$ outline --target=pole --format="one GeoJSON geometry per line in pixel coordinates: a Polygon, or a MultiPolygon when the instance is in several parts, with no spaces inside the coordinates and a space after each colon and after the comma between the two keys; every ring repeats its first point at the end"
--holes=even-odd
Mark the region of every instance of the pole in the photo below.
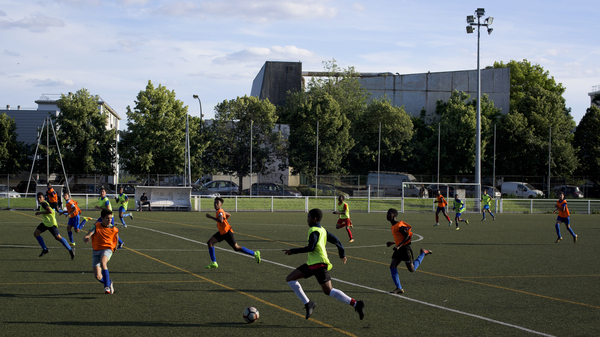
{"type": "Polygon", "coordinates": [[[479,209],[479,202],[481,198],[481,81],[480,58],[480,20],[481,16],[477,14],[478,20],[478,24],[477,31],[478,35],[477,40],[477,102],[476,125],[476,152],[475,175],[475,183],[477,184],[476,195],[476,209],[479,209]]]}
{"type": "Polygon", "coordinates": [[[378,161],[377,180],[377,193],[379,198],[380,194],[379,196],[380,186],[380,160],[381,142],[381,121],[379,124],[379,134],[378,153],[378,161]]]}
{"type": "Polygon", "coordinates": [[[317,196],[318,182],[318,157],[319,137],[319,121],[317,121],[316,138],[316,162],[315,181],[315,196],[317,196]]]}
{"type": "Polygon", "coordinates": [[[496,183],[495,176],[495,170],[496,152],[496,124],[494,124],[494,147],[493,166],[493,180],[492,184],[493,190],[493,194],[495,191],[495,181],[496,183]]]}
{"type": "Polygon", "coordinates": [[[49,181],[49,143],[49,123],[50,117],[47,117],[46,132],[47,130],[47,170],[46,183],[50,182],[49,181]]]}
{"type": "Polygon", "coordinates": [[[548,168],[548,199],[550,196],[551,186],[550,182],[551,176],[551,125],[549,128],[549,149],[548,168]]]}
{"type": "Polygon", "coordinates": [[[439,185],[440,169],[440,158],[441,140],[441,123],[438,123],[438,158],[437,177],[437,189],[439,189],[439,185]]]}
{"type": "MultiPolygon", "coordinates": [[[[252,142],[253,136],[253,120],[251,120],[250,137],[250,180],[249,193],[251,197],[252,195],[252,164],[253,158],[252,159],[253,152],[252,154],[253,146],[252,142]]],[[[258,188],[258,183],[257,186],[258,188]]]]}

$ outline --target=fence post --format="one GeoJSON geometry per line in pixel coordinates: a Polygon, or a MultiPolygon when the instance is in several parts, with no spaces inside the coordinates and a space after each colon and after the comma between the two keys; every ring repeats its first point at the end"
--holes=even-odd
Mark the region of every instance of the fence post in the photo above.
{"type": "Polygon", "coordinates": [[[591,214],[591,200],[588,200],[588,214],[591,214]]]}
{"type": "Polygon", "coordinates": [[[531,198],[530,201],[530,214],[533,214],[533,198],[531,198]]]}
{"type": "Polygon", "coordinates": [[[404,196],[401,200],[401,213],[404,213],[404,200],[405,202],[404,196]]]}
{"type": "Polygon", "coordinates": [[[371,187],[369,184],[368,189],[368,205],[367,209],[368,208],[367,210],[369,214],[370,212],[370,205],[371,187]]]}
{"type": "Polygon", "coordinates": [[[305,212],[308,213],[308,207],[309,209],[308,202],[309,200],[307,199],[309,199],[307,195],[305,198],[305,212]]]}
{"type": "Polygon", "coordinates": [[[271,212],[274,212],[274,198],[275,197],[271,196],[271,212]]]}
{"type": "Polygon", "coordinates": [[[500,204],[499,213],[503,213],[503,199],[500,199],[500,204]]]}

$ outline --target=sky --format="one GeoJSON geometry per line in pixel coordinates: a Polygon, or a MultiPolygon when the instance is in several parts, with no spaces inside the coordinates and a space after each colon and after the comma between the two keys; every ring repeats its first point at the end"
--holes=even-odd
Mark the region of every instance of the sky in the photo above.
{"type": "Polygon", "coordinates": [[[189,114],[199,116],[201,103],[205,118],[214,118],[214,106],[223,101],[250,94],[252,82],[266,61],[302,61],[303,71],[323,71],[323,62],[334,60],[342,68],[354,67],[357,72],[388,72],[405,74],[477,69],[477,34],[466,34],[466,15],[473,15],[477,8],[485,8],[485,17],[494,17],[492,35],[482,31],[480,42],[480,61],[482,69],[497,61],[524,60],[538,64],[567,89],[563,96],[577,124],[590,106],[589,92],[600,83],[600,46],[597,42],[597,1],[511,0],[500,1],[316,0],[224,0],[220,1],[142,0],[0,0],[0,107],[38,108],[35,101],[45,94],[65,94],[85,88],[92,94],[100,95],[122,118],[121,129],[126,128],[127,106],[134,108],[136,97],[150,81],[175,92],[177,98],[187,105],[189,114]]]}

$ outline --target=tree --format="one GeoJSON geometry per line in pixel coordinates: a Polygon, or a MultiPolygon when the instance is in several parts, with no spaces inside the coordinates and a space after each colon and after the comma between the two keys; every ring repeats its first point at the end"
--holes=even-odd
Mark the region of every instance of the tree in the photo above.
{"type": "Polygon", "coordinates": [[[366,110],[355,124],[358,130],[353,133],[356,144],[350,153],[349,157],[353,165],[353,173],[367,174],[369,170],[373,170],[377,168],[378,156],[380,160],[380,169],[384,171],[402,171],[405,169],[398,164],[407,154],[407,144],[413,136],[413,123],[410,117],[403,108],[394,107],[387,98],[373,100],[368,106],[366,110]],[[379,156],[379,125],[381,122],[381,153],[379,156]]]}
{"type": "Polygon", "coordinates": [[[217,145],[208,147],[204,156],[206,162],[210,163],[214,170],[228,174],[237,174],[241,187],[243,177],[250,174],[250,148],[252,144],[252,173],[268,174],[275,170],[275,163],[277,159],[282,159],[280,149],[283,144],[283,138],[279,132],[274,131],[277,120],[276,107],[267,100],[260,101],[257,97],[246,96],[219,103],[215,108],[215,118],[210,130],[212,137],[212,143],[217,145]]]}
{"type": "Polygon", "coordinates": [[[574,134],[574,145],[578,150],[578,156],[581,166],[577,169],[580,174],[591,176],[596,183],[600,182],[600,107],[592,105],[591,107],[587,109],[586,113],[581,120],[574,134]]]}
{"type": "Polygon", "coordinates": [[[316,161],[317,122],[319,122],[319,174],[340,173],[345,173],[345,169],[341,165],[344,158],[348,155],[349,151],[354,145],[354,141],[350,136],[351,125],[349,120],[341,111],[338,102],[329,94],[323,91],[318,91],[313,93],[301,92],[294,93],[289,96],[281,113],[283,121],[290,125],[289,150],[288,148],[289,161],[294,173],[302,173],[308,175],[315,175],[316,161]]]}
{"type": "Polygon", "coordinates": [[[12,174],[17,173],[27,167],[26,161],[27,153],[24,144],[21,142],[17,141],[16,124],[13,118],[9,117],[6,113],[0,114],[0,173],[7,174],[12,174]]]}
{"type": "MultiPolygon", "coordinates": [[[[122,138],[119,145],[120,161],[124,169],[133,174],[180,174],[184,173],[185,131],[187,108],[182,101],[176,99],[175,92],[167,90],[167,88],[161,85],[156,88],[149,80],[146,89],[138,93],[133,110],[127,105],[127,113],[128,119],[126,131],[122,133],[122,138]]],[[[190,133],[192,140],[198,137],[193,133],[198,132],[198,126],[194,123],[194,128],[190,133]]]]}
{"type": "Polygon", "coordinates": [[[56,131],[64,166],[69,174],[88,174],[93,173],[114,174],[116,130],[107,129],[108,113],[104,111],[99,111],[98,97],[90,94],[84,87],[75,93],[67,96],[63,95],[56,103],[60,113],[56,118],[56,131]]]}

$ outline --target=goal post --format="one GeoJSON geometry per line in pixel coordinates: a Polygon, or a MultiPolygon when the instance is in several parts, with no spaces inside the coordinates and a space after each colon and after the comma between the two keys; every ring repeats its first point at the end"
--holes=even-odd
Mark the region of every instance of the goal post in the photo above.
{"type": "MultiPolygon", "coordinates": [[[[467,207],[466,212],[480,212],[481,206],[481,200],[476,199],[477,194],[476,192],[478,187],[481,191],[481,183],[449,183],[427,182],[416,182],[402,182],[402,212],[405,212],[405,199],[416,199],[421,198],[410,197],[405,191],[409,188],[414,188],[413,186],[423,187],[428,193],[429,199],[435,199],[437,196],[437,191],[440,191],[447,201],[451,206],[456,193],[459,197],[459,198],[465,201],[467,207]]],[[[432,202],[432,208],[435,212],[437,205],[432,202]]]]}

